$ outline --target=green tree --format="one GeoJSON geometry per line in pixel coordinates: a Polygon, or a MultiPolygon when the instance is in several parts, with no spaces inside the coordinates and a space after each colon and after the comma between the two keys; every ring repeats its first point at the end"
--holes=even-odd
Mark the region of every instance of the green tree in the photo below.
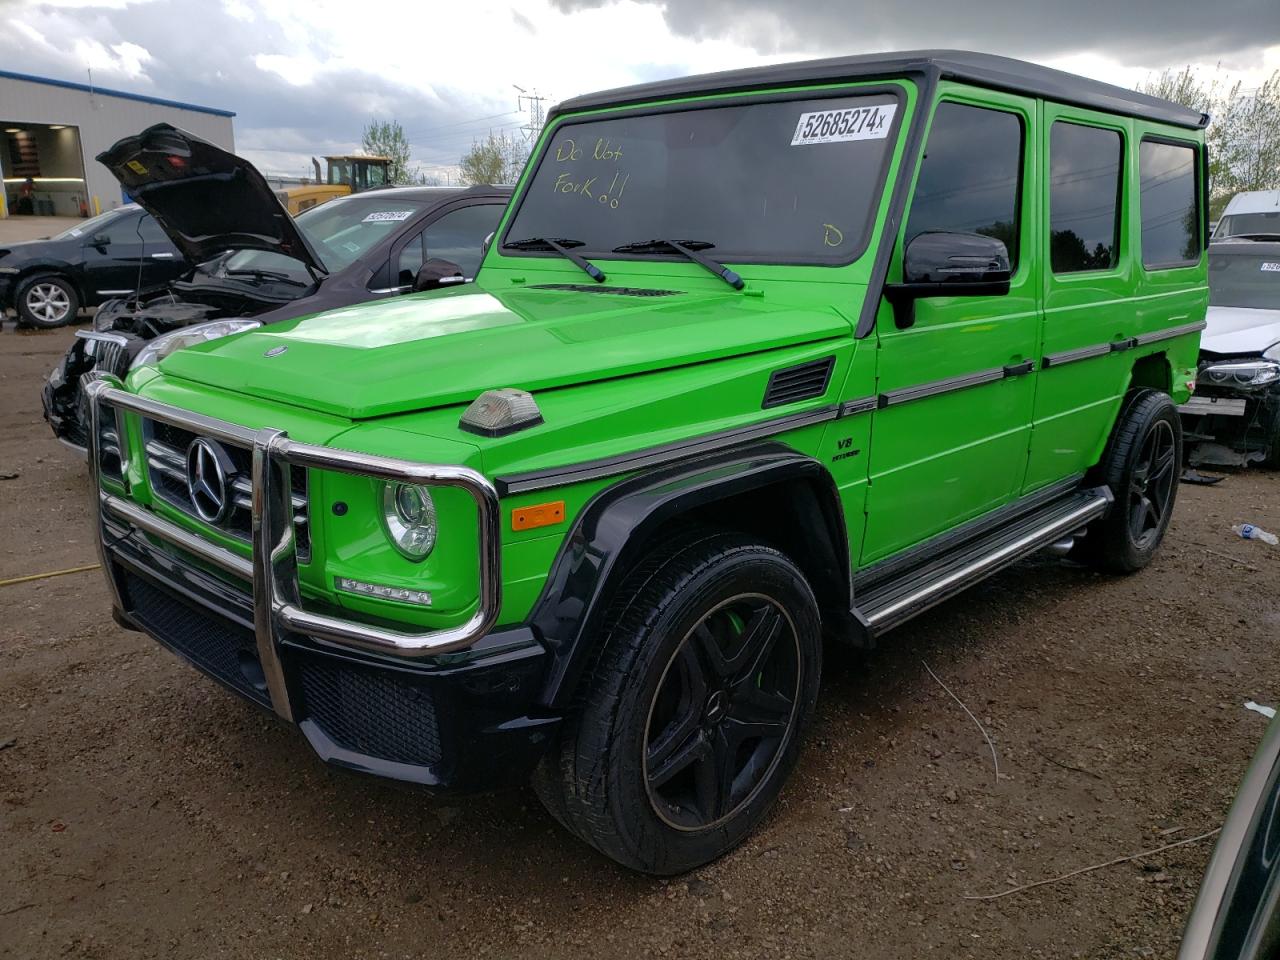
{"type": "Polygon", "coordinates": [[[362,149],[367,155],[387,157],[391,161],[388,174],[390,184],[411,184],[415,182],[417,171],[410,169],[410,146],[400,123],[395,120],[380,121],[373,120],[363,129],[362,140],[362,149]]]}
{"type": "Polygon", "coordinates": [[[490,132],[485,140],[473,142],[472,147],[459,159],[460,177],[466,184],[495,184],[514,183],[528,157],[527,147],[522,143],[504,134],[500,135],[490,132]]]}
{"type": "Polygon", "coordinates": [[[1206,82],[1190,65],[1179,70],[1167,69],[1138,85],[1137,91],[1173,101],[1211,116],[1206,138],[1209,153],[1210,199],[1211,216],[1217,216],[1230,198],[1238,192],[1253,190],[1280,189],[1280,71],[1276,72],[1255,91],[1245,93],[1238,82],[1228,87],[1222,84],[1216,74],[1206,82]]]}

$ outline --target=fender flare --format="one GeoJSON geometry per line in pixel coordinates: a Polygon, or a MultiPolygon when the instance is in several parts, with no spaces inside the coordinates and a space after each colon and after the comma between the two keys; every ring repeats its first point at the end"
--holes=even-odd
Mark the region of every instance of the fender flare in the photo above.
{"type": "Polygon", "coordinates": [[[780,484],[804,484],[812,493],[806,514],[818,529],[805,529],[804,540],[812,555],[795,561],[820,573],[826,589],[814,591],[829,601],[826,606],[838,614],[849,615],[851,583],[847,534],[840,500],[833,478],[821,462],[777,443],[762,443],[738,450],[683,463],[628,479],[599,492],[580,512],[552,564],[547,581],[527,621],[541,637],[550,656],[542,699],[549,708],[563,709],[570,704],[580,679],[600,648],[602,626],[614,592],[633,565],[645,555],[660,527],[686,513],[736,496],[749,495],[780,484]]]}

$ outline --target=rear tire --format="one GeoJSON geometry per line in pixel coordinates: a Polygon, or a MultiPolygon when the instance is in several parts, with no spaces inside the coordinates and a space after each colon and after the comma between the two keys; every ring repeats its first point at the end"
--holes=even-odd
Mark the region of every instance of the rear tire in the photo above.
{"type": "Polygon", "coordinates": [[[1143,389],[1128,394],[1099,468],[1101,479],[1113,492],[1116,501],[1107,515],[1090,526],[1080,550],[1081,559],[1101,569],[1117,573],[1132,573],[1147,566],[1164,537],[1175,505],[1182,459],[1182,435],[1180,418],[1170,396],[1157,390],[1143,389]]]}
{"type": "Polygon", "coordinates": [[[29,278],[19,285],[16,293],[15,302],[20,324],[43,329],[52,329],[72,322],[76,319],[80,304],[78,295],[73,285],[64,277],[51,274],[29,278]]]}
{"type": "Polygon", "coordinates": [[[802,734],[816,703],[822,656],[820,621],[816,601],[800,570],[782,553],[738,536],[713,535],[651,559],[629,576],[609,617],[603,650],[586,684],[584,700],[534,778],[534,787],[556,820],[605,855],[634,870],[657,875],[679,874],[719,857],[739,844],[769,810],[798,757],[802,734]]]}

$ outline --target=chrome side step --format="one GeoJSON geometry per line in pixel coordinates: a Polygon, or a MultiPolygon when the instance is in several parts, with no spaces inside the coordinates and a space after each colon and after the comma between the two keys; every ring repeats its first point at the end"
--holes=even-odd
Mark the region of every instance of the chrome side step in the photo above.
{"type": "Polygon", "coordinates": [[[855,592],[855,614],[872,638],[877,637],[1008,565],[1038,550],[1061,543],[1092,521],[1106,513],[1112,501],[1110,493],[1104,489],[1080,490],[1050,503],[1006,525],[967,541],[898,575],[861,586],[855,592]]]}

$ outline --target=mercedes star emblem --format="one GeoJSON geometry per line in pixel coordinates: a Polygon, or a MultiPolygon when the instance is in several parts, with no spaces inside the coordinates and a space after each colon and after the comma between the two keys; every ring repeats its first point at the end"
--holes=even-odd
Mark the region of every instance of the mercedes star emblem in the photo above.
{"type": "Polygon", "coordinates": [[[227,454],[213,442],[204,438],[197,438],[188,445],[186,458],[187,476],[187,489],[193,507],[199,517],[212,524],[220,523],[226,516],[231,502],[228,493],[228,476],[234,469],[227,454]]]}

